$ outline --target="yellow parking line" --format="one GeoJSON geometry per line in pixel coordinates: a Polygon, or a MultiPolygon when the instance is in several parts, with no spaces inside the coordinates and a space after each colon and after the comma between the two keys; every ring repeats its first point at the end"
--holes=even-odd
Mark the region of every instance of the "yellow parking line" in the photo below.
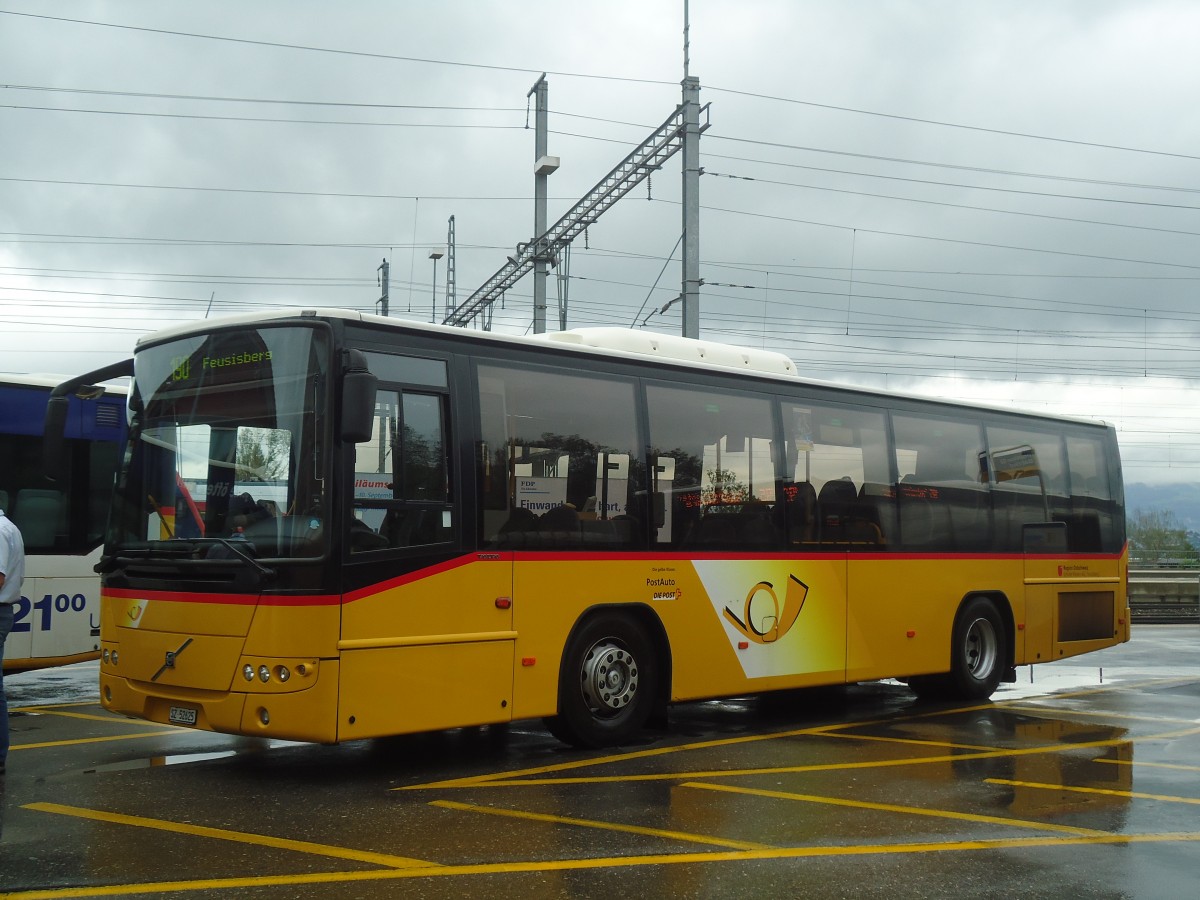
{"type": "Polygon", "coordinates": [[[578,761],[573,763],[397,788],[397,790],[477,788],[648,782],[658,781],[722,779],[755,775],[794,774],[813,772],[878,769],[960,762],[975,760],[1022,757],[1121,746],[1132,743],[1170,739],[1200,734],[1200,726],[1138,737],[1124,737],[1066,744],[1058,743],[1019,748],[1000,748],[985,751],[849,762],[838,762],[779,767],[658,772],[654,773],[551,778],[525,777],[531,774],[606,765],[626,759],[631,754],[578,761]]]}
{"type": "Polygon", "coordinates": [[[163,831],[294,851],[309,854],[374,864],[391,868],[426,867],[438,865],[423,860],[304,841],[299,841],[257,834],[227,830],[61,805],[50,803],[31,803],[22,808],[117,824],[148,828],[163,831]]]}
{"type": "Polygon", "coordinates": [[[1035,821],[953,811],[852,800],[825,796],[808,795],[790,792],[691,782],[686,782],[684,787],[777,799],[781,799],[826,805],[956,820],[1086,836],[1098,836],[1110,833],[1098,830],[1051,824],[1035,821]]]}
{"type": "Polygon", "coordinates": [[[137,739],[155,737],[177,733],[183,729],[172,728],[168,730],[159,730],[132,734],[103,736],[55,741],[11,745],[10,751],[48,748],[137,739]]]}
{"type": "Polygon", "coordinates": [[[430,806],[550,823],[570,825],[602,830],[606,830],[735,849],[769,849],[771,845],[760,843],[718,838],[683,832],[592,820],[493,807],[466,804],[445,800],[431,801],[430,806]]]}
{"type": "Polygon", "coordinates": [[[438,866],[424,868],[386,869],[345,873],[327,872],[292,875],[180,881],[39,890],[0,895],[0,900],[61,900],[75,898],[177,893],[187,891],[218,891],[236,888],[377,882],[401,879],[594,870],[706,863],[730,863],[807,858],[1009,850],[1017,849],[1149,843],[1200,842],[1200,832],[1150,834],[1102,834],[1094,836],[1032,837],[988,840],[836,846],[813,846],[757,850],[734,850],[620,857],[581,858],[438,866]]]}
{"type": "Polygon", "coordinates": [[[996,749],[993,745],[975,745],[941,741],[926,740],[922,739],[864,735],[848,732],[841,732],[837,733],[826,733],[820,736],[857,741],[891,743],[906,745],[935,747],[939,748],[975,751],[988,751],[996,749]]]}
{"type": "Polygon", "coordinates": [[[137,726],[143,726],[145,721],[130,719],[116,715],[103,715],[73,712],[69,712],[61,709],[46,707],[30,707],[23,711],[27,715],[43,715],[86,720],[101,721],[110,723],[137,726]]]}
{"type": "Polygon", "coordinates": [[[1000,785],[1069,792],[1112,796],[1128,799],[1146,799],[1167,802],[1200,805],[1200,798],[1184,797],[1089,787],[1019,781],[988,778],[985,782],[1000,785]]]}
{"type": "Polygon", "coordinates": [[[893,723],[891,719],[835,723],[764,734],[751,734],[627,752],[505,772],[487,774],[400,787],[392,790],[417,790],[470,787],[498,780],[504,780],[597,766],[693,751],[724,748],[744,744],[806,736],[842,736],[834,732],[852,728],[867,727],[874,724],[893,723]]]}
{"type": "MultiPolygon", "coordinates": [[[[775,739],[808,735],[819,733],[815,729],[806,729],[762,735],[749,735],[621,753],[505,772],[487,774],[400,787],[393,790],[417,790],[470,787],[488,783],[497,780],[506,780],[604,765],[674,754],[695,750],[711,749],[775,739]]],[[[843,724],[836,727],[848,727],[843,724]]]]}

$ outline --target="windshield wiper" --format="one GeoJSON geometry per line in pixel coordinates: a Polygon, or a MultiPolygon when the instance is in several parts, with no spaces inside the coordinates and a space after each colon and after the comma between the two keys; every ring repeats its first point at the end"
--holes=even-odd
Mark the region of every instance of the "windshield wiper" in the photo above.
{"type": "Polygon", "coordinates": [[[239,558],[253,567],[265,578],[272,579],[276,576],[276,571],[260,563],[243,548],[248,542],[243,539],[237,541],[219,537],[190,538],[194,542],[206,542],[210,541],[219,543],[231,551],[239,558]]]}
{"type": "Polygon", "coordinates": [[[220,544],[232,554],[220,557],[206,557],[204,561],[221,561],[236,559],[249,565],[264,579],[273,580],[277,574],[276,570],[264,565],[250,555],[244,547],[247,541],[213,537],[180,538],[176,537],[165,541],[154,541],[151,546],[123,549],[102,557],[94,570],[100,573],[110,572],[117,568],[139,560],[151,561],[157,558],[162,560],[191,558],[198,562],[202,560],[194,556],[201,544],[220,544]]]}

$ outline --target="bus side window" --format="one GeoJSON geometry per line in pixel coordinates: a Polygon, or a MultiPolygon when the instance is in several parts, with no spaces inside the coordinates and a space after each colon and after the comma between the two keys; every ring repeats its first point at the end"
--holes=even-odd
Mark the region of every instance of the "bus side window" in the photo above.
{"type": "Polygon", "coordinates": [[[1097,552],[1119,546],[1121,510],[1114,500],[1107,467],[1107,460],[1103,443],[1091,435],[1068,435],[1066,441],[1070,471],[1071,501],[1071,515],[1062,517],[1068,524],[1068,542],[1070,550],[1076,552],[1097,552]]]}
{"type": "Polygon", "coordinates": [[[453,540],[454,521],[450,490],[445,400],[443,395],[413,391],[379,390],[377,394],[374,424],[370,440],[355,446],[354,509],[350,524],[349,541],[351,553],[443,543],[453,540]]]}
{"type": "Polygon", "coordinates": [[[887,436],[883,412],[814,403],[793,404],[782,404],[787,468],[784,489],[788,543],[794,546],[838,545],[865,551],[883,550],[895,541],[895,493],[887,451],[887,436]]]}
{"type": "Polygon", "coordinates": [[[902,543],[908,549],[987,550],[992,547],[992,499],[989,489],[981,423],[896,412],[892,418],[900,483],[897,490],[902,543]]]}
{"type": "Polygon", "coordinates": [[[481,444],[477,449],[483,500],[480,538],[484,546],[518,550],[603,550],[632,549],[644,544],[645,476],[636,454],[638,444],[633,381],[556,369],[528,368],[491,364],[478,366],[481,444]]]}
{"type": "Polygon", "coordinates": [[[655,496],[663,496],[662,524],[654,530],[656,545],[689,550],[773,550],[782,548],[783,534],[778,495],[779,475],[776,468],[774,427],[770,401],[757,396],[715,392],[708,388],[650,384],[647,389],[655,496]]]}
{"type": "Polygon", "coordinates": [[[1024,525],[1060,521],[1070,512],[1070,501],[1066,494],[1066,471],[1064,463],[1063,440],[1060,433],[1024,427],[1009,427],[990,425],[986,428],[993,480],[993,497],[996,537],[995,550],[1021,552],[1024,547],[1024,525]]]}

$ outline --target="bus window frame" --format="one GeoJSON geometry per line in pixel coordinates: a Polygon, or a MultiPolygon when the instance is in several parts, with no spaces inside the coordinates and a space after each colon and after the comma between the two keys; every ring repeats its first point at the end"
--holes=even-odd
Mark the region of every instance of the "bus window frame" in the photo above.
{"type": "Polygon", "coordinates": [[[368,367],[377,380],[377,399],[391,393],[398,399],[398,410],[402,410],[404,394],[438,397],[443,435],[443,454],[446,471],[447,489],[445,501],[425,501],[396,498],[374,500],[355,498],[354,484],[358,474],[355,465],[359,444],[344,441],[339,469],[345,494],[338,505],[343,526],[339,531],[342,548],[339,555],[344,564],[358,564],[386,559],[441,554],[461,548],[464,537],[464,517],[467,513],[464,500],[469,490],[463,481],[463,470],[456,442],[462,401],[454,402],[462,393],[456,378],[456,356],[414,345],[402,348],[377,346],[365,341],[345,341],[342,348],[361,351],[366,357],[368,367]],[[355,548],[351,536],[357,510],[393,510],[406,508],[449,510],[451,516],[450,535],[446,540],[431,543],[355,548]],[[385,372],[377,372],[379,357],[441,363],[444,378],[441,384],[394,380],[385,372]]]}
{"type": "MultiPolygon", "coordinates": [[[[466,432],[472,435],[470,454],[470,470],[475,481],[471,498],[473,506],[472,516],[479,516],[471,524],[472,545],[487,550],[513,549],[499,546],[495,538],[486,535],[487,499],[485,492],[485,453],[494,453],[496,449],[487,446],[480,397],[481,367],[536,376],[564,375],[631,388],[633,441],[628,450],[629,470],[626,514],[635,524],[631,534],[632,545],[622,550],[645,551],[648,546],[649,521],[653,512],[653,503],[649,496],[648,449],[647,411],[645,389],[654,377],[632,372],[617,362],[604,366],[593,365],[590,359],[573,360],[548,356],[548,361],[521,354],[513,356],[499,352],[492,352],[486,355],[472,355],[466,370],[465,389],[470,397],[470,409],[459,408],[460,415],[471,415],[466,432]]],[[[581,547],[545,547],[557,552],[578,552],[581,547]]],[[[505,476],[508,489],[512,491],[511,479],[515,477],[509,469],[505,476]]],[[[509,506],[506,513],[511,516],[514,507],[509,506]]]]}

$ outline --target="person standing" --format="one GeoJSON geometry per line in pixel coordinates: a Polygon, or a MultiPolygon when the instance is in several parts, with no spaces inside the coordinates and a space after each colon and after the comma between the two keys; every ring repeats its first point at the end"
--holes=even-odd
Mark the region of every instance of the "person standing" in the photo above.
{"type": "Polygon", "coordinates": [[[14,624],[14,604],[20,599],[25,565],[25,554],[23,540],[19,529],[6,515],[4,510],[0,507],[0,776],[5,775],[7,754],[9,749],[9,729],[7,703],[3,682],[3,665],[5,641],[14,624]]]}

